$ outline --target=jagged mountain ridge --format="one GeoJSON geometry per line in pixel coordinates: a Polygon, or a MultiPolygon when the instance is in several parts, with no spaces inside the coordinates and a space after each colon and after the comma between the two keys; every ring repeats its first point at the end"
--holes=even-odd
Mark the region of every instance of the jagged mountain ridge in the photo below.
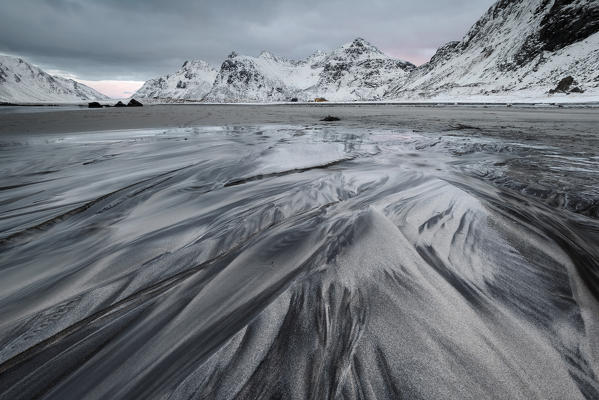
{"type": "Polygon", "coordinates": [[[405,82],[397,84],[385,97],[394,99],[417,98],[428,98],[439,96],[458,98],[471,95],[508,94],[515,95],[519,93],[545,95],[565,77],[572,76],[578,88],[593,92],[599,92],[599,2],[592,0],[499,0],[478,20],[461,41],[451,42],[441,47],[428,63],[416,69],[405,82]]]}
{"type": "Polygon", "coordinates": [[[294,98],[304,101],[320,97],[335,101],[370,100],[380,99],[393,84],[405,80],[415,66],[411,63],[390,57],[365,40],[358,38],[329,53],[318,52],[304,60],[294,61],[278,58],[264,51],[259,57],[240,56],[234,53],[223,63],[214,85],[206,100],[217,102],[232,102],[255,101],[264,102],[288,100],[294,98]]]}
{"type": "Polygon", "coordinates": [[[210,92],[218,71],[208,63],[202,60],[185,61],[177,72],[153,79],[148,81],[135,93],[134,97],[151,101],[156,100],[176,101],[179,100],[201,100],[210,92]]]}
{"type": "Polygon", "coordinates": [[[212,79],[213,83],[208,92],[194,92],[185,87],[173,88],[182,70],[165,78],[158,78],[147,82],[133,97],[160,99],[167,101],[175,99],[202,100],[213,102],[268,102],[287,101],[294,98],[304,101],[320,97],[338,101],[365,100],[379,100],[391,86],[406,79],[410,71],[415,68],[414,64],[388,56],[364,39],[359,38],[329,53],[317,52],[303,60],[291,60],[277,56],[265,51],[257,57],[241,55],[234,52],[223,62],[220,69],[212,79]]]}
{"type": "Polygon", "coordinates": [[[50,75],[41,69],[27,62],[21,58],[4,55],[0,55],[0,102],[15,103],[42,102],[76,102],[92,100],[107,100],[108,97],[85,85],[70,79],[50,75]]]}

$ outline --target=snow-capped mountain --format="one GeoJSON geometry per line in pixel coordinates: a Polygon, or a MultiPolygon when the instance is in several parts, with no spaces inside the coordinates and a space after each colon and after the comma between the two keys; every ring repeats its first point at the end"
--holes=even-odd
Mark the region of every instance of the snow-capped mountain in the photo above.
{"type": "Polygon", "coordinates": [[[178,100],[201,100],[210,92],[218,71],[213,67],[204,61],[200,60],[186,61],[178,71],[172,74],[157,78],[147,81],[132,97],[149,100],[169,101],[178,100]]]}
{"type": "Polygon", "coordinates": [[[388,56],[364,39],[358,38],[352,42],[344,45],[324,58],[322,63],[323,68],[319,75],[318,83],[310,90],[312,97],[322,96],[330,100],[338,101],[355,100],[379,100],[391,86],[405,81],[412,70],[416,68],[413,64],[388,56]]]}
{"type": "Polygon", "coordinates": [[[108,97],[85,85],[70,79],[50,75],[39,68],[26,62],[20,58],[10,56],[0,55],[0,102],[15,103],[42,102],[76,102],[92,100],[106,100],[108,97]]]}
{"type": "Polygon", "coordinates": [[[223,62],[212,89],[205,100],[215,102],[264,102],[281,101],[300,96],[302,92],[318,82],[318,75],[322,68],[318,66],[319,57],[312,58],[302,61],[293,61],[277,57],[267,52],[262,52],[259,57],[255,57],[239,55],[234,52],[223,62]]]}
{"type": "Polygon", "coordinates": [[[320,97],[336,101],[369,100],[379,99],[393,85],[404,81],[411,70],[415,68],[413,64],[387,56],[374,46],[363,39],[357,39],[329,53],[318,52],[304,60],[296,61],[277,57],[265,51],[258,57],[243,56],[233,53],[223,63],[212,88],[205,100],[216,102],[269,102],[284,101],[293,98],[308,100],[320,97]]]}
{"type": "Polygon", "coordinates": [[[550,95],[562,80],[571,76],[573,80],[570,85],[563,86],[559,96],[565,96],[565,92],[583,92],[599,94],[599,0],[499,0],[487,12],[470,30],[461,41],[449,43],[439,49],[431,61],[415,70],[406,81],[398,83],[385,97],[399,99],[437,98],[460,99],[478,95],[543,96],[550,95]]]}

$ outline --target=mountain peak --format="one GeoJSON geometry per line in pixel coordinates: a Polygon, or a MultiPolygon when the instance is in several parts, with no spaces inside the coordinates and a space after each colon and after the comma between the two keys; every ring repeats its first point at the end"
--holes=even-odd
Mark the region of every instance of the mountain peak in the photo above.
{"type": "Polygon", "coordinates": [[[215,70],[215,68],[204,60],[188,60],[183,63],[181,70],[193,70],[215,70]]]}
{"type": "Polygon", "coordinates": [[[203,60],[186,60],[177,72],[149,80],[135,93],[133,97],[149,100],[156,100],[177,101],[189,99],[198,100],[203,98],[209,91],[218,72],[212,65],[203,60]]]}
{"type": "Polygon", "coordinates": [[[357,38],[350,42],[349,42],[340,47],[335,53],[338,55],[343,54],[353,59],[361,58],[365,57],[368,58],[372,55],[377,56],[375,57],[384,56],[383,52],[369,42],[362,38],[357,38]]]}
{"type": "Polygon", "coordinates": [[[367,41],[364,39],[360,37],[354,39],[352,43],[350,43],[354,46],[371,46],[371,44],[367,41]]]}
{"type": "Polygon", "coordinates": [[[350,42],[343,46],[343,47],[352,48],[376,49],[378,52],[378,48],[366,40],[360,37],[359,37],[350,42]]]}
{"type": "Polygon", "coordinates": [[[268,51],[264,50],[260,53],[259,58],[263,59],[272,60],[278,60],[278,58],[268,51]]]}

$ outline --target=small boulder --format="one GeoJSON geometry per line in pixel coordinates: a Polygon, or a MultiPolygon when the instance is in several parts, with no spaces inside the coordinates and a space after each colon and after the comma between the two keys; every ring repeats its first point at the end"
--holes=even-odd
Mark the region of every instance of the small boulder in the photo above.
{"type": "Polygon", "coordinates": [[[125,107],[127,106],[123,103],[121,102],[123,101],[120,101],[113,106],[115,107],[125,107]]]}
{"type": "Polygon", "coordinates": [[[98,102],[92,102],[88,103],[88,108],[102,108],[102,105],[98,102]]]}
{"type": "Polygon", "coordinates": [[[324,117],[326,118],[321,119],[321,121],[328,122],[340,121],[340,118],[332,116],[328,115],[330,116],[324,117]]]}
{"type": "Polygon", "coordinates": [[[294,97],[293,99],[292,97],[290,101],[293,102],[298,102],[298,98],[294,97]]]}
{"type": "Polygon", "coordinates": [[[134,99],[131,99],[127,105],[127,107],[142,107],[143,105],[142,103],[134,99]]]}

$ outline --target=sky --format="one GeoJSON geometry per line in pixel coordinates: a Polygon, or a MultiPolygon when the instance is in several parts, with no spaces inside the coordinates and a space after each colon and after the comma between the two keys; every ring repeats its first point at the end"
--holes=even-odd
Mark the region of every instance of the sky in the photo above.
{"type": "Polygon", "coordinates": [[[203,59],[218,67],[231,51],[248,55],[257,55],[263,50],[289,58],[305,58],[317,50],[331,50],[358,37],[366,39],[386,53],[419,65],[428,61],[438,47],[449,41],[458,40],[496,0],[236,0],[0,0],[0,53],[20,56],[49,72],[78,80],[113,97],[129,97],[145,80],[176,71],[187,59],[203,59]]]}

